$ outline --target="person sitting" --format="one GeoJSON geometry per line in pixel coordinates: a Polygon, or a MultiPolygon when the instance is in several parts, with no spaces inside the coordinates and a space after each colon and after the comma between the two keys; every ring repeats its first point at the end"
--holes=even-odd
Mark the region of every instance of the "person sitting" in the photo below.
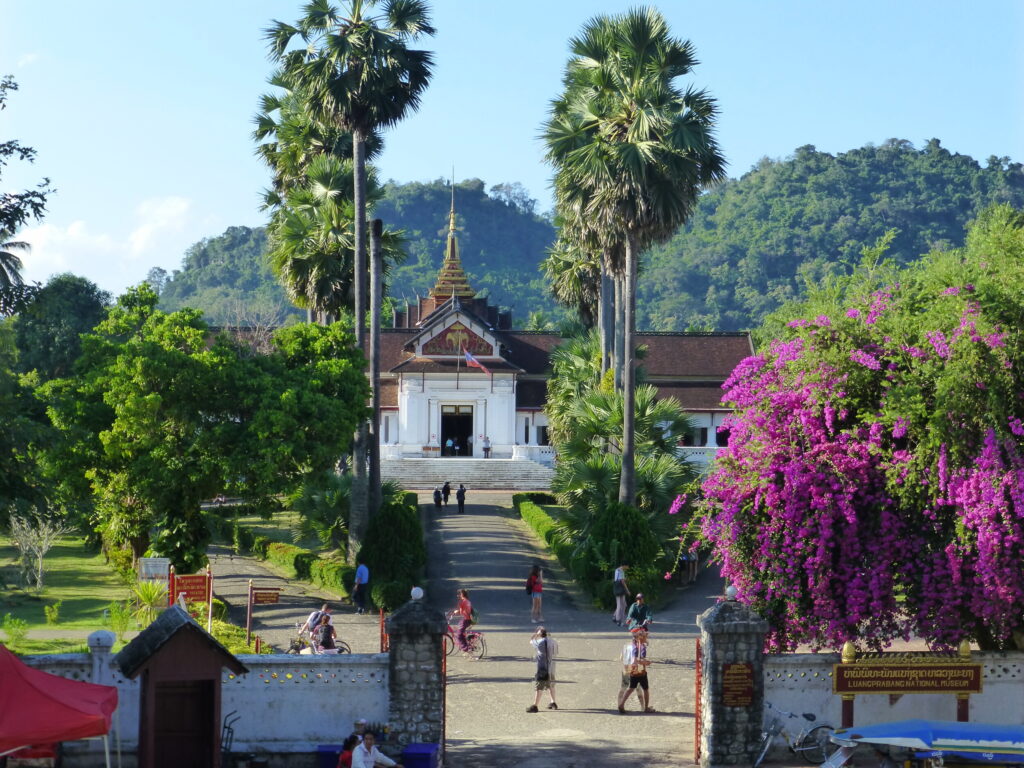
{"type": "Polygon", "coordinates": [[[631,631],[637,628],[642,628],[648,631],[653,620],[653,616],[650,607],[646,604],[642,593],[637,593],[635,597],[635,602],[631,605],[627,614],[626,628],[631,631]]]}
{"type": "Polygon", "coordinates": [[[361,744],[354,748],[352,754],[352,768],[372,768],[376,765],[393,766],[400,765],[383,754],[375,747],[375,734],[371,731],[367,731],[364,736],[361,744]]]}
{"type": "Polygon", "coordinates": [[[326,614],[320,618],[320,623],[315,629],[312,636],[312,641],[316,653],[337,653],[337,649],[335,641],[336,637],[336,633],[334,628],[330,623],[330,616],[326,614]]]}
{"type": "Polygon", "coordinates": [[[342,745],[342,749],[337,763],[336,768],[351,768],[352,764],[352,759],[354,748],[360,744],[360,738],[353,734],[346,738],[342,745]]]}

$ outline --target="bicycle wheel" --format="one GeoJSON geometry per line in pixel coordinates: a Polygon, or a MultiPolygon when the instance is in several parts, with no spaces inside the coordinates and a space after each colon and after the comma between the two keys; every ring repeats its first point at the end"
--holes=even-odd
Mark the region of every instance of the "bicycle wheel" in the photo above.
{"type": "Polygon", "coordinates": [[[773,738],[773,734],[770,732],[766,732],[758,749],[756,758],[753,762],[753,768],[759,768],[766,756],[771,746],[773,738]]]}
{"type": "Polygon", "coordinates": [[[445,634],[443,640],[443,644],[444,652],[446,656],[450,656],[453,652],[455,648],[455,644],[454,639],[450,632],[445,634]]]}
{"type": "Polygon", "coordinates": [[[794,747],[794,751],[800,753],[806,761],[812,764],[820,764],[825,762],[838,747],[830,738],[834,732],[834,728],[828,725],[820,725],[811,729],[798,744],[794,747]]]}
{"type": "Polygon", "coordinates": [[[470,654],[473,658],[482,659],[486,653],[486,643],[482,633],[472,633],[469,638],[471,647],[470,654]]]}
{"type": "Polygon", "coordinates": [[[342,641],[336,641],[336,645],[339,654],[351,654],[351,648],[346,642],[342,641]]]}

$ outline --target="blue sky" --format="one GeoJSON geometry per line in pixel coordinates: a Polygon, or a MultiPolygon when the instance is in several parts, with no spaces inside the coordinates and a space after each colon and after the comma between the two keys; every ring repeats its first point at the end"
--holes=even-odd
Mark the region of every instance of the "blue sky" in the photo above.
{"type": "MultiPolygon", "coordinates": [[[[273,18],[294,22],[301,4],[290,0],[179,0],[161,4],[112,1],[40,3],[33,0],[0,0],[0,74],[14,74],[21,87],[0,115],[0,140],[16,138],[38,150],[36,165],[16,164],[3,170],[2,189],[20,189],[48,175],[57,189],[45,220],[18,233],[34,247],[25,260],[25,279],[43,281],[54,272],[73,271],[114,292],[142,280],[151,267],[177,268],[188,245],[233,225],[261,225],[258,197],[269,176],[252,152],[251,120],[271,69],[261,32],[273,18]]],[[[838,152],[896,137],[921,145],[934,136],[948,149],[984,160],[992,154],[1024,162],[1024,4],[1016,0],[905,0],[848,2],[740,0],[700,2],[660,2],[675,34],[692,40],[700,61],[691,82],[710,91],[720,102],[719,138],[734,177],[744,173],[762,157],[782,158],[804,144],[838,152]]],[[[432,15],[439,34],[422,44],[436,52],[436,71],[420,111],[389,132],[379,165],[383,179],[422,181],[449,176],[453,162],[457,177],[522,183],[545,209],[550,205],[549,174],[537,136],[549,102],[558,92],[569,39],[592,14],[623,11],[632,4],[599,0],[520,0],[513,2],[435,0],[432,15]]]]}

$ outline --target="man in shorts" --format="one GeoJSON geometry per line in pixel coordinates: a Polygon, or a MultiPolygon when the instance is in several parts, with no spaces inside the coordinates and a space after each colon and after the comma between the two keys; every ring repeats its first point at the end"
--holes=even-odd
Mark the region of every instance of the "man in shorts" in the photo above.
{"type": "Polygon", "coordinates": [[[645,629],[638,627],[632,631],[632,641],[624,646],[622,654],[623,673],[622,680],[622,686],[618,698],[618,710],[619,714],[625,714],[625,704],[634,691],[638,689],[638,697],[643,711],[648,713],[656,711],[650,705],[650,699],[647,669],[650,662],[648,656],[648,635],[645,629]]]}

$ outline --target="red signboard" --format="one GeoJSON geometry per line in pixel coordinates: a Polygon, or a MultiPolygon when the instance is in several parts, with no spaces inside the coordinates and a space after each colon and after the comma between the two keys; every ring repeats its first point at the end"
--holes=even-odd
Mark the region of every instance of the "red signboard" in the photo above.
{"type": "Polygon", "coordinates": [[[252,592],[252,602],[254,605],[267,604],[275,604],[279,602],[280,593],[280,589],[274,588],[254,588],[252,592]]]}
{"type": "Polygon", "coordinates": [[[184,595],[187,602],[198,602],[207,603],[209,592],[209,580],[207,574],[193,574],[191,575],[176,575],[173,582],[174,586],[174,599],[176,600],[178,595],[184,595]]]}
{"type": "Polygon", "coordinates": [[[722,665],[722,689],[723,705],[730,707],[750,707],[753,701],[754,692],[753,665],[749,663],[732,663],[722,665]]]}

